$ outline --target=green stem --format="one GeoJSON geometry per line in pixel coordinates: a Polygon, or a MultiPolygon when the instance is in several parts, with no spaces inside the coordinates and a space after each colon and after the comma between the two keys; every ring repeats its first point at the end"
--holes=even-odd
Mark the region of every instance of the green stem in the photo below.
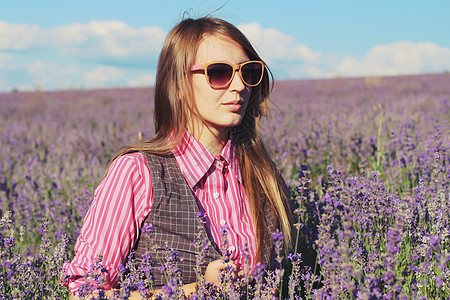
{"type": "Polygon", "coordinates": [[[377,153],[376,168],[379,173],[381,166],[381,160],[383,152],[381,141],[382,128],[383,120],[382,108],[381,104],[377,103],[379,110],[379,119],[377,137],[377,153]]]}
{"type": "MultiPolygon", "coordinates": [[[[318,260],[318,254],[316,254],[316,258],[314,266],[314,269],[312,274],[315,275],[317,270],[318,260]]],[[[312,283],[306,295],[307,300],[308,299],[310,294],[311,294],[312,289],[313,285],[313,283],[312,283]]]]}

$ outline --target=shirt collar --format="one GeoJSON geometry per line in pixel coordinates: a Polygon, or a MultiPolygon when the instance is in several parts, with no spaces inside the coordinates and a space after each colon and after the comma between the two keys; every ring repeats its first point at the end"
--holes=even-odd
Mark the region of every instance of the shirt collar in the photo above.
{"type": "Polygon", "coordinates": [[[194,137],[187,131],[186,132],[179,144],[172,150],[172,152],[176,159],[182,173],[191,189],[200,181],[212,166],[215,160],[219,160],[222,158],[228,165],[228,169],[235,175],[237,180],[241,181],[241,175],[237,158],[235,154],[235,149],[232,137],[230,138],[220,154],[215,157],[194,137]]]}
{"type": "Polygon", "coordinates": [[[222,151],[221,155],[228,164],[229,171],[232,171],[235,175],[238,181],[242,182],[241,174],[239,164],[238,158],[237,158],[235,150],[235,145],[233,141],[233,137],[230,133],[230,138],[222,151]]]}

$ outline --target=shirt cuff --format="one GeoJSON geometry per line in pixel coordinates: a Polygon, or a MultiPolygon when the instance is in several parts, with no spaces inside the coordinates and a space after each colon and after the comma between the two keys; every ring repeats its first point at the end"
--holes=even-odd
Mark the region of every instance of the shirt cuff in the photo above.
{"type": "MultiPolygon", "coordinates": [[[[78,254],[71,263],[64,263],[63,267],[64,269],[64,273],[61,282],[62,285],[68,287],[71,293],[77,293],[82,285],[86,283],[90,279],[86,277],[91,269],[91,267],[95,262],[82,257],[78,254]]],[[[117,286],[119,277],[117,268],[111,265],[110,263],[103,261],[102,263],[104,267],[107,271],[105,274],[105,280],[106,281],[102,282],[103,288],[107,290],[115,288],[117,286]]]]}

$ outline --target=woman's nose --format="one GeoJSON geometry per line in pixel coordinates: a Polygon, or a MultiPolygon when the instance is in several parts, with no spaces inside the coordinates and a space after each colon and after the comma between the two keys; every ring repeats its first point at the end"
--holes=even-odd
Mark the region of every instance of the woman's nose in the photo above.
{"type": "Polygon", "coordinates": [[[237,70],[236,70],[234,74],[234,76],[229,86],[229,89],[238,91],[239,92],[243,91],[245,89],[245,85],[242,80],[237,70]]]}

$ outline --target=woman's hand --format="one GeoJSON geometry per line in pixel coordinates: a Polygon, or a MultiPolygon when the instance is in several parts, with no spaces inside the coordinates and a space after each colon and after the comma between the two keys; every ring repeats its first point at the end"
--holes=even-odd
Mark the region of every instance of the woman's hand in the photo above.
{"type": "Polygon", "coordinates": [[[244,272],[239,268],[237,267],[235,263],[231,261],[227,263],[223,263],[222,259],[218,259],[209,263],[206,269],[204,277],[206,283],[212,282],[215,285],[220,285],[219,281],[218,276],[221,270],[225,269],[228,266],[232,266],[234,269],[233,274],[232,272],[233,279],[240,278],[244,276],[244,272]]]}
{"type": "Polygon", "coordinates": [[[210,263],[209,263],[206,269],[204,277],[206,283],[212,282],[215,285],[220,285],[218,277],[220,271],[226,268],[227,264],[223,263],[221,258],[210,263]]]}

